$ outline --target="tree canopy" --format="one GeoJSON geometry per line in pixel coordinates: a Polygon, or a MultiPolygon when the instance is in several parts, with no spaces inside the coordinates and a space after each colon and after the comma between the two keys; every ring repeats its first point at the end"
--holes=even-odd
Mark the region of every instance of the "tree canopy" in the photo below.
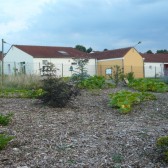
{"type": "Polygon", "coordinates": [[[87,50],[85,46],[81,45],[76,45],[75,48],[81,51],[88,53],[93,52],[91,51],[93,50],[90,46],[87,50]]]}
{"type": "Polygon", "coordinates": [[[154,53],[150,50],[149,50],[145,53],[149,54],[153,54],[154,53]]]}
{"type": "Polygon", "coordinates": [[[168,53],[168,50],[164,49],[165,50],[157,50],[156,53],[168,53]]]}

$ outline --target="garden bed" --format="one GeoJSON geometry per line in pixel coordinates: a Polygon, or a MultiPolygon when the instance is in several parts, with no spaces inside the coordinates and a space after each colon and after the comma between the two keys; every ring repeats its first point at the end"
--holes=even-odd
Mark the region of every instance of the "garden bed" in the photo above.
{"type": "Polygon", "coordinates": [[[0,126],[0,133],[6,133],[15,137],[4,150],[0,151],[0,167],[5,168],[15,168],[19,167],[28,168],[62,168],[77,167],[90,168],[123,167],[125,168],[130,167],[134,168],[143,167],[149,168],[160,167],[167,167],[165,163],[161,163],[157,154],[155,145],[157,137],[168,135],[168,93],[155,93],[157,100],[147,101],[133,107],[133,109],[128,115],[121,115],[118,109],[112,108],[108,106],[108,94],[122,89],[124,88],[118,87],[119,88],[101,90],[93,92],[82,91],[80,95],[65,108],[51,108],[41,105],[39,100],[23,99],[12,98],[8,99],[2,98],[0,100],[0,113],[7,114],[13,112],[13,119],[11,124],[7,126],[0,126]]]}

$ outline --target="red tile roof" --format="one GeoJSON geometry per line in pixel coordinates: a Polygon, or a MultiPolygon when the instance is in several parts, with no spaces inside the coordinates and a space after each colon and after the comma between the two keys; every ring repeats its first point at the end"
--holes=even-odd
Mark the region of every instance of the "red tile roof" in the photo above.
{"type": "Polygon", "coordinates": [[[164,63],[164,62],[168,63],[168,54],[164,53],[165,54],[160,53],[158,54],[141,54],[144,59],[145,59],[144,62],[155,62],[156,63],[158,62],[161,63],[159,62],[164,63]]]}
{"type": "Polygon", "coordinates": [[[93,58],[97,58],[97,60],[107,59],[116,58],[121,58],[125,56],[125,54],[133,47],[127,47],[129,48],[124,48],[112,50],[109,50],[100,52],[90,53],[89,56],[93,58]]]}
{"type": "Polygon", "coordinates": [[[37,46],[21,45],[12,45],[15,47],[27,53],[35,58],[87,58],[87,54],[74,48],[70,47],[62,47],[46,46],[37,46]]]}

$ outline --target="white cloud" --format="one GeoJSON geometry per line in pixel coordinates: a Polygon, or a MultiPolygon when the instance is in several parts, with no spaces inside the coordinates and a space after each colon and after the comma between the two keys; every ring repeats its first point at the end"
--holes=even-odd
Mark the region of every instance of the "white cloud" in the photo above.
{"type": "Polygon", "coordinates": [[[23,0],[25,1],[19,0],[9,0],[1,2],[0,11],[1,11],[1,15],[0,20],[1,20],[0,25],[0,35],[3,36],[7,35],[9,33],[14,32],[18,32],[22,30],[27,29],[35,20],[36,16],[40,15],[42,12],[44,8],[47,4],[56,2],[56,0],[23,0]]]}

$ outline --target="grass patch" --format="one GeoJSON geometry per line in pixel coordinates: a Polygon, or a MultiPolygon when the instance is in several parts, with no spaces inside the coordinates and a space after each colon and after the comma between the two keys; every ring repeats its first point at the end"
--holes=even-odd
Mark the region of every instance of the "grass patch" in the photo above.
{"type": "Polygon", "coordinates": [[[6,115],[0,114],[0,125],[4,126],[8,125],[11,120],[11,119],[13,115],[14,114],[10,113],[6,115]]]}
{"type": "Polygon", "coordinates": [[[13,136],[9,136],[5,134],[0,134],[0,150],[4,149],[7,145],[9,142],[10,141],[14,138],[13,136]]]}

